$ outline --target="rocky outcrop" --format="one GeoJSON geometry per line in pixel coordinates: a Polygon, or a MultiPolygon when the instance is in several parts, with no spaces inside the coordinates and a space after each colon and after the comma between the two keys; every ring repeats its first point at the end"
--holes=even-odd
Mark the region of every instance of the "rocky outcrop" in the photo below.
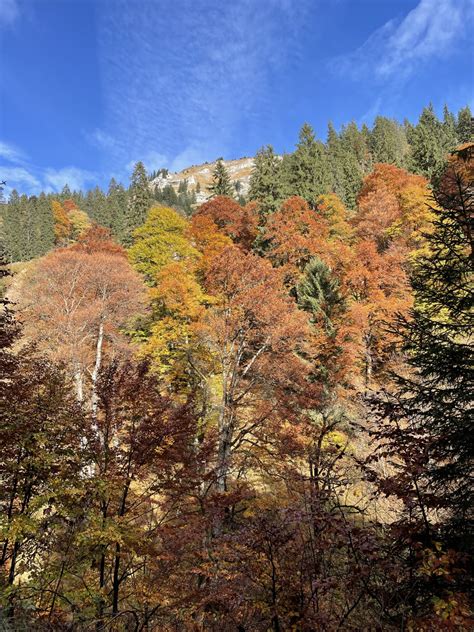
{"type": "MultiPolygon", "coordinates": [[[[215,168],[215,162],[189,167],[177,173],[172,173],[162,174],[150,181],[150,186],[155,190],[161,190],[170,185],[178,192],[179,186],[183,181],[187,181],[188,191],[196,191],[196,201],[199,205],[204,202],[210,197],[210,193],[208,189],[212,181],[212,175],[215,168]]],[[[238,187],[240,182],[240,192],[244,197],[248,193],[251,174],[254,162],[253,158],[242,158],[234,160],[224,161],[225,166],[229,174],[232,183],[238,187]]]]}

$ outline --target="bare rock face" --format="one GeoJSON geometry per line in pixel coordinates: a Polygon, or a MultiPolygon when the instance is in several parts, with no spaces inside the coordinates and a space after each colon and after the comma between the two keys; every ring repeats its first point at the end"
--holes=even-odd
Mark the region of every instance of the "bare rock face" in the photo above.
{"type": "MultiPolygon", "coordinates": [[[[214,171],[216,162],[189,167],[177,173],[168,173],[165,175],[160,174],[158,177],[150,181],[150,187],[154,190],[161,190],[170,184],[177,193],[179,186],[183,181],[187,181],[188,191],[195,191],[197,204],[201,204],[208,200],[210,196],[209,187],[212,182],[212,175],[214,171]]],[[[240,182],[239,193],[246,197],[249,189],[250,178],[254,162],[253,158],[242,158],[234,160],[223,161],[226,168],[229,174],[231,182],[238,187],[240,182]]]]}

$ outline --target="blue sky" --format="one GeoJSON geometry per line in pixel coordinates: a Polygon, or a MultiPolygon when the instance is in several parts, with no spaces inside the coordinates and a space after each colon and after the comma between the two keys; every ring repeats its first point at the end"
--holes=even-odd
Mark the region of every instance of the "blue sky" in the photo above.
{"type": "Polygon", "coordinates": [[[106,187],[111,175],[127,184],[132,163],[142,159],[149,169],[164,167],[175,170],[218,157],[233,158],[254,154],[259,147],[270,142],[279,153],[293,149],[301,123],[309,121],[324,140],[329,119],[338,127],[351,120],[370,124],[377,114],[416,120],[422,107],[431,101],[440,114],[444,103],[454,110],[474,103],[472,35],[474,2],[465,0],[0,0],[0,179],[24,193],[60,190],[67,181],[72,188],[106,187]]]}

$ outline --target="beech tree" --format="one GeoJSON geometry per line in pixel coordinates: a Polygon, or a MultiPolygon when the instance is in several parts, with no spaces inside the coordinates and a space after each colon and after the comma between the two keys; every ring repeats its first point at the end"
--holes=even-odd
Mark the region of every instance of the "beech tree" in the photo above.
{"type": "Polygon", "coordinates": [[[233,454],[273,413],[278,404],[278,388],[286,388],[289,395],[292,388],[298,390],[298,381],[305,372],[305,364],[294,354],[299,345],[303,345],[306,328],[305,320],[285,291],[279,272],[272,269],[271,264],[250,253],[245,255],[237,247],[229,247],[216,258],[207,273],[206,286],[216,297],[218,303],[207,312],[202,334],[217,357],[222,388],[222,396],[219,408],[216,478],[217,489],[221,492],[228,490],[228,478],[234,467],[233,454]]]}
{"type": "Polygon", "coordinates": [[[147,282],[151,285],[156,283],[157,275],[162,267],[174,261],[199,259],[199,252],[193,248],[185,235],[186,229],[188,225],[186,220],[178,213],[170,208],[155,206],[150,210],[146,222],[134,232],[134,243],[129,250],[129,257],[136,270],[144,275],[147,282]]]}
{"type": "Polygon", "coordinates": [[[357,235],[363,239],[370,239],[375,240],[380,251],[384,251],[393,241],[410,250],[422,247],[424,233],[429,230],[432,217],[429,207],[430,195],[427,181],[423,178],[391,165],[377,164],[372,172],[365,179],[358,198],[358,210],[353,222],[355,226],[357,235]]]}
{"type": "Polygon", "coordinates": [[[245,250],[249,250],[257,234],[257,229],[258,217],[253,206],[250,204],[244,207],[225,195],[218,195],[200,206],[197,210],[196,217],[206,217],[212,220],[221,230],[224,234],[228,236],[245,250]]]}
{"type": "Polygon", "coordinates": [[[65,361],[75,380],[78,401],[85,397],[85,379],[89,377],[94,399],[94,390],[104,351],[108,353],[116,353],[121,343],[120,327],[126,325],[131,316],[137,312],[144,303],[144,291],[140,279],[127,262],[124,252],[112,242],[98,238],[104,234],[92,227],[87,239],[77,246],[56,250],[41,260],[29,272],[21,283],[19,309],[25,321],[25,332],[49,355],[57,360],[65,361]]]}

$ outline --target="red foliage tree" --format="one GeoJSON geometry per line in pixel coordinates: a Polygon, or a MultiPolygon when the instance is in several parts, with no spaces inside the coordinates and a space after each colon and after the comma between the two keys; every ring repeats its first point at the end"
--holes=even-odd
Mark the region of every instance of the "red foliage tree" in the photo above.
{"type": "Polygon", "coordinates": [[[249,205],[243,207],[229,197],[223,196],[216,196],[199,207],[197,211],[196,216],[208,217],[214,221],[217,226],[237,244],[245,250],[249,250],[257,234],[258,218],[254,205],[249,205]]]}

